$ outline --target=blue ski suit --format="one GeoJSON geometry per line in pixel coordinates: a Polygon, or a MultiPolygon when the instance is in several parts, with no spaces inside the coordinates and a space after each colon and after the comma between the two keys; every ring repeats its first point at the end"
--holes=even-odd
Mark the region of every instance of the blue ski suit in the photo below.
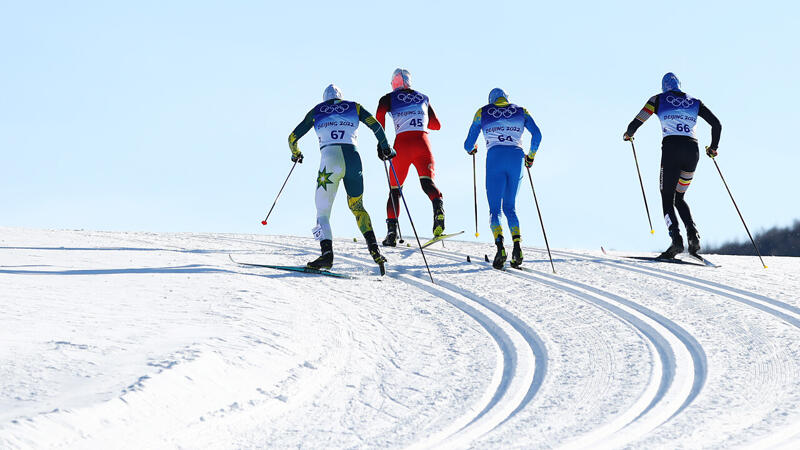
{"type": "Polygon", "coordinates": [[[478,136],[482,131],[487,145],[486,170],[486,189],[490,212],[490,226],[495,240],[503,236],[500,221],[501,210],[505,215],[513,238],[516,243],[521,240],[519,221],[515,209],[515,201],[522,174],[523,160],[525,156],[522,146],[522,135],[526,128],[532,135],[528,156],[532,159],[538,150],[542,138],[540,130],[526,109],[517,105],[509,103],[505,97],[500,97],[492,103],[485,105],[476,112],[463,147],[468,152],[473,151],[478,136]]]}

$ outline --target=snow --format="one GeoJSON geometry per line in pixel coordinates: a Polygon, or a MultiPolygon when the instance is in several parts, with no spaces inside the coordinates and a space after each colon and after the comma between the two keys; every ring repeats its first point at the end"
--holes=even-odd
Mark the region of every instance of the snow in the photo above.
{"type": "Polygon", "coordinates": [[[622,258],[631,253],[554,249],[555,275],[543,248],[525,247],[526,270],[495,271],[482,258],[491,248],[483,244],[450,240],[425,250],[436,283],[431,285],[418,250],[406,247],[387,249],[387,276],[381,278],[362,241],[335,240],[335,270],[357,278],[348,280],[240,266],[230,260],[270,264],[302,265],[318,253],[317,242],[307,238],[255,235],[168,233],[134,233],[0,228],[0,448],[258,448],[262,447],[561,448],[800,447],[800,258],[768,257],[766,271],[754,257],[708,255],[720,268],[639,261],[622,258]]]}

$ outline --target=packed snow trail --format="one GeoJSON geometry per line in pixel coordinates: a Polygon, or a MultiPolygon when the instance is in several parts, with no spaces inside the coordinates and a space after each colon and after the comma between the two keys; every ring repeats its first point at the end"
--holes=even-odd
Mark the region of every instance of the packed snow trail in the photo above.
{"type": "Polygon", "coordinates": [[[284,447],[667,448],[682,446],[725,447],[740,445],[796,447],[800,438],[800,261],[795,258],[769,258],[767,272],[745,257],[713,256],[720,269],[634,262],[593,252],[553,250],[559,274],[552,275],[545,250],[526,248],[525,270],[496,271],[479,259],[489,246],[450,240],[443,251],[436,245],[426,250],[437,285],[429,283],[419,252],[403,248],[387,249],[387,277],[380,277],[362,242],[335,241],[335,269],[357,279],[343,280],[240,267],[227,259],[270,264],[303,264],[318,254],[318,243],[306,238],[209,234],[125,233],[0,229],[0,410],[0,448],[150,447],[284,447]]]}

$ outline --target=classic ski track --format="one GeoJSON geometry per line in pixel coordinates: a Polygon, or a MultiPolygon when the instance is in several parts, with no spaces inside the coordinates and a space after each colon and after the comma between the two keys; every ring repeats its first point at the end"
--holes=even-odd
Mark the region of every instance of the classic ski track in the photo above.
{"type": "MultiPolygon", "coordinates": [[[[501,361],[490,385],[491,396],[485,395],[483,404],[474,406],[467,414],[444,429],[410,446],[414,448],[458,448],[466,446],[503,424],[519,412],[533,399],[545,379],[547,370],[547,351],[543,341],[531,327],[507,310],[485,298],[441,280],[435,285],[429,284],[427,275],[421,271],[399,270],[397,266],[392,266],[399,275],[386,274],[391,277],[432,294],[462,311],[482,326],[494,340],[502,354],[501,361]],[[458,297],[473,301],[486,310],[489,314],[474,307],[458,297]],[[509,328],[516,332],[516,338],[510,337],[504,328],[509,328]],[[526,344],[526,349],[520,350],[514,342],[526,344]],[[521,380],[523,387],[517,387],[521,380]]],[[[308,251],[307,247],[227,237],[222,237],[227,240],[295,250],[308,251]]],[[[340,252],[336,257],[374,268],[374,262],[353,255],[345,256],[340,252]]]]}
{"type": "MultiPolygon", "coordinates": [[[[689,287],[721,296],[761,311],[800,329],[800,308],[763,295],[720,283],[656,267],[643,267],[645,264],[599,256],[595,257],[567,251],[553,251],[552,253],[576,258],[601,264],[644,275],[674,282],[689,287]]],[[[788,445],[792,446],[800,435],[796,430],[799,423],[793,423],[781,430],[774,431],[756,442],[755,447],[765,447],[776,448],[788,445]]],[[[532,249],[541,253],[542,249],[532,249]]]]}
{"type": "MultiPolygon", "coordinates": [[[[624,446],[646,435],[678,415],[699,395],[707,377],[707,364],[704,350],[696,340],[683,328],[661,315],[630,300],[609,292],[584,284],[546,273],[517,272],[513,268],[499,273],[519,278],[525,278],[570,294],[605,310],[631,325],[647,338],[659,354],[660,366],[660,380],[651,400],[635,416],[632,420],[613,420],[571,442],[567,442],[565,446],[571,448],[624,446]],[[676,375],[675,370],[678,365],[675,354],[666,334],[658,330],[659,325],[684,346],[692,361],[693,371],[691,388],[685,393],[686,397],[677,408],[672,407],[667,395],[668,391],[672,390],[676,375]],[[598,297],[604,297],[624,306],[616,306],[598,297]],[[626,431],[624,441],[621,432],[626,431]],[[667,411],[658,411],[666,407],[667,411]]],[[[464,256],[460,253],[441,250],[429,250],[428,253],[456,261],[464,261],[464,256]]],[[[678,395],[684,395],[685,387],[677,387],[678,395]]],[[[631,409],[641,408],[641,401],[636,401],[631,409]]],[[[642,396],[648,395],[652,389],[647,388],[642,396]]],[[[472,262],[478,265],[485,264],[482,260],[472,262]]],[[[627,417],[631,414],[622,414],[618,417],[627,417]]]]}
{"type": "Polygon", "coordinates": [[[723,284],[663,269],[652,267],[642,267],[644,264],[601,257],[590,257],[576,253],[560,251],[553,251],[553,253],[579,258],[583,260],[595,262],[629,271],[678,283],[682,285],[725,297],[754,308],[781,319],[800,329],[800,308],[794,306],[766,296],[723,284]]]}

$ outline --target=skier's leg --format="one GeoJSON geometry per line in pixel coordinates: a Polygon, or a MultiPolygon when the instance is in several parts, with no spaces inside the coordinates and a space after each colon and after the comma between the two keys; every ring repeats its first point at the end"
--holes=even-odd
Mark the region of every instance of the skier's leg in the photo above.
{"type": "Polygon", "coordinates": [[[344,160],[340,146],[329,146],[321,149],[320,167],[316,181],[317,187],[315,194],[315,201],[317,212],[317,224],[320,229],[317,239],[321,242],[322,255],[318,259],[309,263],[310,267],[321,269],[330,268],[333,260],[332,245],[332,232],[329,219],[339,183],[344,175],[344,160]]]}
{"type": "Polygon", "coordinates": [[[407,176],[411,162],[409,149],[403,139],[396,139],[394,147],[398,155],[392,159],[391,163],[394,168],[394,173],[390,167],[389,174],[390,194],[387,203],[387,219],[397,219],[400,213],[400,192],[399,187],[402,187],[407,176]]]}
{"type": "Polygon", "coordinates": [[[668,228],[672,243],[667,250],[661,254],[661,257],[668,258],[672,258],[679,253],[683,251],[684,247],[674,206],[676,192],[676,188],[680,175],[680,166],[675,154],[669,149],[663,148],[662,152],[660,176],[660,189],[662,204],[662,210],[665,222],[668,228]]]}
{"type": "Polygon", "coordinates": [[[687,191],[693,178],[696,167],[699,160],[699,150],[696,143],[689,143],[684,153],[685,157],[676,188],[675,202],[675,206],[686,229],[689,249],[689,253],[696,253],[700,250],[699,235],[695,224],[693,221],[690,209],[684,198],[687,191]]]}
{"type": "Polygon", "coordinates": [[[502,196],[505,190],[506,176],[502,163],[502,153],[503,149],[491,149],[487,152],[486,163],[486,177],[485,184],[490,215],[490,225],[493,235],[496,240],[503,235],[500,219],[502,204],[502,196]]]}
{"type": "Polygon", "coordinates": [[[422,189],[431,200],[433,213],[433,234],[437,236],[442,234],[445,228],[445,218],[443,206],[442,194],[434,183],[435,171],[435,164],[428,139],[427,134],[421,133],[413,144],[415,156],[413,163],[417,171],[422,189]]]}
{"type": "Polygon", "coordinates": [[[510,152],[506,157],[505,166],[506,164],[506,184],[503,196],[503,203],[502,208],[515,243],[520,240],[520,227],[515,208],[516,198],[522,177],[522,161],[525,155],[521,150],[518,155],[510,152]]]}
{"type": "Polygon", "coordinates": [[[362,164],[361,159],[355,148],[344,148],[344,156],[346,169],[344,177],[344,183],[348,198],[348,205],[351,211],[354,215],[360,231],[364,236],[368,246],[369,251],[375,262],[382,265],[386,260],[380,253],[369,215],[363,205],[363,187],[362,164]]]}
{"type": "Polygon", "coordinates": [[[523,256],[521,246],[521,235],[519,222],[515,208],[516,198],[522,178],[522,161],[525,154],[521,151],[517,154],[509,152],[507,156],[507,182],[503,198],[503,212],[506,217],[513,241],[513,245],[511,265],[517,267],[523,262],[523,256]]]}

